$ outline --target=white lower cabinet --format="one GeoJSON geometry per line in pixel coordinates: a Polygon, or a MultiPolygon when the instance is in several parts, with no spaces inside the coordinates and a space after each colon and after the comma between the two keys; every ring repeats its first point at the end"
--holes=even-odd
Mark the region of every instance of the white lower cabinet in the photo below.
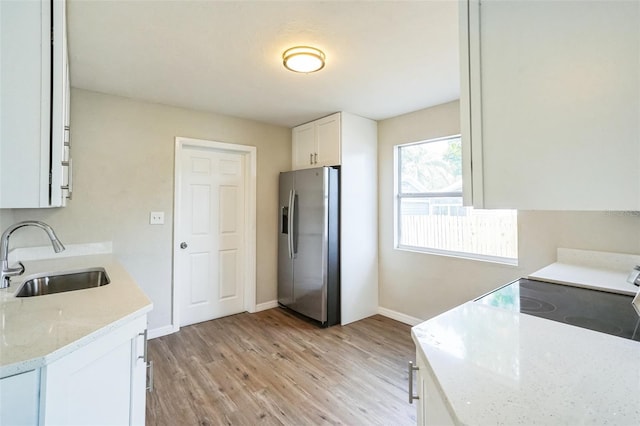
{"type": "Polygon", "coordinates": [[[425,361],[422,354],[418,351],[416,355],[416,364],[417,368],[416,381],[417,393],[418,397],[417,402],[417,422],[418,426],[447,425],[454,425],[455,423],[449,412],[444,398],[431,374],[430,370],[425,361]]]}
{"type": "Polygon", "coordinates": [[[82,347],[42,368],[41,377],[40,425],[144,425],[145,417],[146,363],[145,339],[146,316],[137,319],[82,347]]]}
{"type": "Polygon", "coordinates": [[[39,398],[38,394],[40,381],[40,370],[32,370],[30,371],[0,379],[0,425],[8,425],[17,426],[38,424],[38,406],[39,398]]]}

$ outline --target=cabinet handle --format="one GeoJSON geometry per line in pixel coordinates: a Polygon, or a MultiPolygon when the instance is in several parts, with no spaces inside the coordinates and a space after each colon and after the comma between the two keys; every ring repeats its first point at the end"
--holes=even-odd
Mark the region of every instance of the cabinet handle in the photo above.
{"type": "Polygon", "coordinates": [[[68,163],[69,161],[69,170],[68,168],[69,173],[69,177],[68,186],[69,186],[68,191],[69,191],[68,195],[68,199],[72,199],[73,187],[73,163],[72,158],[69,158],[68,163]]]}
{"type": "Polygon", "coordinates": [[[154,386],[154,374],[153,361],[149,361],[147,364],[148,375],[146,376],[148,377],[147,381],[148,385],[147,384],[146,390],[149,392],[153,392],[154,386]]]}
{"type": "Polygon", "coordinates": [[[73,187],[73,173],[72,160],[71,158],[66,162],[62,162],[63,167],[64,165],[68,166],[68,184],[66,185],[61,186],[62,191],[63,190],[67,190],[68,192],[66,198],[70,200],[72,199],[73,187]]]}
{"type": "Polygon", "coordinates": [[[414,399],[415,400],[419,400],[419,396],[413,394],[413,371],[418,371],[420,367],[413,365],[413,361],[409,361],[408,364],[408,369],[409,399],[409,403],[412,404],[414,399]]]}
{"type": "Polygon", "coordinates": [[[317,160],[318,154],[316,153],[314,153],[314,164],[317,164],[317,160]]]}
{"type": "Polygon", "coordinates": [[[143,354],[142,356],[138,356],[138,359],[142,359],[146,363],[148,359],[148,331],[146,328],[143,333],[139,333],[138,335],[144,337],[144,343],[143,354]]]}
{"type": "Polygon", "coordinates": [[[146,363],[147,377],[147,384],[145,388],[147,391],[152,392],[154,387],[154,374],[153,361],[148,361],[148,329],[145,329],[143,333],[139,333],[138,336],[142,336],[144,339],[144,346],[143,355],[138,357],[138,359],[142,359],[146,363]]]}
{"type": "Polygon", "coordinates": [[[310,163],[312,166],[313,162],[313,153],[310,153],[310,163]]]}

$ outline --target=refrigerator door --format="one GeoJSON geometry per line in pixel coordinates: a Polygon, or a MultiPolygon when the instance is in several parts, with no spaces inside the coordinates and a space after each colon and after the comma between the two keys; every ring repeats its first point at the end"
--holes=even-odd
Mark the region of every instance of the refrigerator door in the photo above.
{"type": "Polygon", "coordinates": [[[294,278],[293,299],[290,308],[300,313],[323,323],[327,321],[327,252],[328,194],[328,167],[295,171],[295,177],[293,211],[293,274],[294,278]]]}
{"type": "Polygon", "coordinates": [[[291,204],[293,196],[295,172],[280,173],[279,184],[279,213],[278,246],[278,302],[283,305],[290,306],[293,301],[293,248],[290,243],[292,239],[293,235],[291,227],[292,223],[291,208],[291,204]]]}

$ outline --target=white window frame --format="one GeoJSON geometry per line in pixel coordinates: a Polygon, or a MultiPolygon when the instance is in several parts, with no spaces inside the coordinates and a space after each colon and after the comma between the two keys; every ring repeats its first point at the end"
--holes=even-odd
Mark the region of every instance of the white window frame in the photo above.
{"type": "Polygon", "coordinates": [[[401,237],[401,211],[400,213],[402,199],[413,198],[434,198],[453,197],[462,199],[464,190],[452,192],[432,192],[409,194],[402,194],[400,188],[402,180],[401,178],[400,155],[401,149],[409,146],[455,139],[460,139],[461,135],[458,134],[395,145],[393,154],[394,168],[394,212],[393,216],[394,240],[394,249],[398,250],[415,252],[487,262],[497,263],[514,266],[518,266],[518,253],[515,258],[489,255],[427,247],[404,245],[400,243],[401,237]]]}

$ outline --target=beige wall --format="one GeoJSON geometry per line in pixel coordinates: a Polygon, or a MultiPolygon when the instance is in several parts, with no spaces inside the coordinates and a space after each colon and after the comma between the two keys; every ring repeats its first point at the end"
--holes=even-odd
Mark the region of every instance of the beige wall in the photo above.
{"type": "MultiPolygon", "coordinates": [[[[277,188],[279,171],[290,170],[290,129],[247,120],[142,102],[75,89],[72,93],[72,129],[75,184],[74,198],[66,209],[0,210],[0,230],[19,220],[33,219],[42,220],[52,225],[64,243],[113,241],[114,252],[154,302],[154,309],[149,318],[150,328],[159,328],[171,324],[171,269],[174,136],[183,136],[256,146],[258,150],[257,275],[257,303],[276,300],[277,260],[277,188]],[[149,211],[165,211],[165,226],[149,226],[148,219],[149,211]]],[[[632,213],[597,212],[519,212],[519,266],[515,267],[397,250],[393,249],[393,145],[459,133],[458,102],[446,104],[379,122],[379,294],[380,306],[417,318],[426,319],[554,261],[556,246],[640,254],[640,216],[632,213]]],[[[37,230],[23,229],[13,237],[12,247],[49,244],[45,235],[37,230]]]]}
{"type": "Polygon", "coordinates": [[[4,231],[8,226],[12,225],[15,221],[14,217],[13,210],[5,209],[0,209],[0,233],[4,231]]]}
{"type": "MultiPolygon", "coordinates": [[[[257,303],[276,300],[277,278],[277,200],[278,172],[291,169],[291,134],[288,128],[214,114],[136,101],[119,97],[73,89],[72,94],[71,126],[74,169],[74,195],[67,208],[54,209],[1,211],[0,223],[7,226],[14,221],[30,219],[43,220],[51,225],[64,243],[112,241],[114,253],[138,282],[154,303],[154,309],[149,316],[150,330],[171,324],[172,222],[173,201],[174,137],[180,136],[257,146],[257,303]],[[165,225],[149,225],[149,211],[165,211],[165,225]]],[[[12,246],[49,244],[44,233],[25,229],[12,238],[12,246]]]]}
{"type": "Polygon", "coordinates": [[[457,101],[378,122],[379,142],[379,276],[380,306],[415,318],[426,319],[478,296],[500,285],[534,271],[554,261],[557,247],[563,247],[640,254],[640,214],[607,212],[550,212],[522,211],[518,213],[519,263],[517,267],[393,249],[393,145],[452,135],[459,133],[459,106],[457,101]]]}

